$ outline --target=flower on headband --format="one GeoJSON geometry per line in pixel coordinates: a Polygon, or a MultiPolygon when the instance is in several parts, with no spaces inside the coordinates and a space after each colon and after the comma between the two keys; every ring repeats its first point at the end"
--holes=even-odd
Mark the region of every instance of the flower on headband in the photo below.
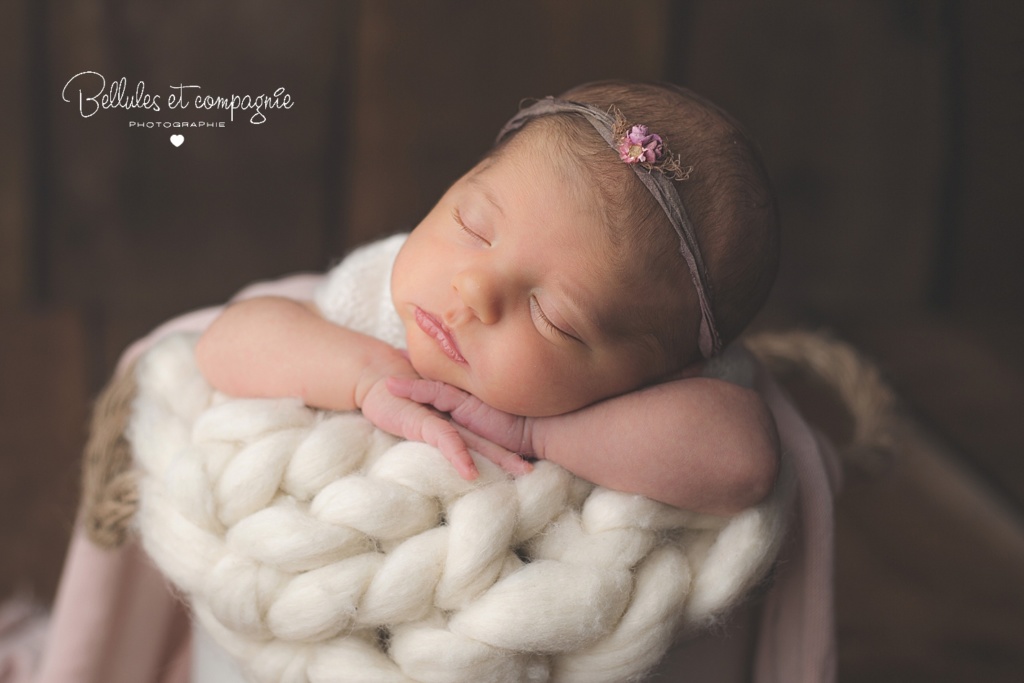
{"type": "Polygon", "coordinates": [[[658,134],[650,133],[646,125],[638,124],[630,127],[620,141],[617,149],[621,160],[629,164],[641,163],[646,164],[653,164],[662,158],[664,151],[663,140],[658,134]]]}
{"type": "Polygon", "coordinates": [[[640,167],[650,171],[656,171],[674,181],[688,180],[693,170],[692,166],[683,167],[680,162],[680,157],[671,153],[661,136],[650,132],[646,124],[629,124],[617,107],[611,106],[607,112],[615,118],[612,128],[613,147],[619,154],[620,159],[627,164],[640,167]]]}

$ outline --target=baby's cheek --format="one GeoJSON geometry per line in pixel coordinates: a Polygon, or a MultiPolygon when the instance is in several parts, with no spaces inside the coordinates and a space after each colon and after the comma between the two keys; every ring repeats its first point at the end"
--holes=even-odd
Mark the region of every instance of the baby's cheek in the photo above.
{"type": "Polygon", "coordinates": [[[432,349],[421,339],[412,338],[408,340],[407,348],[404,352],[417,374],[426,379],[448,381],[446,378],[439,376],[439,368],[435,360],[431,355],[432,349]]]}
{"type": "Polygon", "coordinates": [[[533,417],[542,417],[567,413],[582,406],[572,396],[568,396],[564,386],[552,377],[522,377],[504,392],[497,394],[490,400],[479,397],[491,406],[512,414],[533,417]]]}
{"type": "Polygon", "coordinates": [[[489,355],[472,364],[472,379],[475,389],[465,389],[485,403],[504,412],[529,417],[539,417],[567,413],[583,406],[581,394],[586,393],[586,388],[568,365],[567,359],[547,353],[547,349],[531,346],[528,341],[506,346],[503,351],[489,355]]]}
{"type": "Polygon", "coordinates": [[[537,391],[534,386],[534,382],[521,371],[506,373],[489,372],[484,368],[474,368],[473,378],[473,387],[462,387],[488,405],[504,412],[516,415],[533,415],[537,402],[537,391]]]}

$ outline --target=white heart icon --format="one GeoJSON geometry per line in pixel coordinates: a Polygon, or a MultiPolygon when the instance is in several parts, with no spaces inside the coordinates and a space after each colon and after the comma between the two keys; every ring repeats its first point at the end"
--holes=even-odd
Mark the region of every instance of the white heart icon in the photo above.
{"type": "Polygon", "coordinates": [[[179,147],[183,144],[184,140],[184,136],[179,134],[175,134],[170,136],[170,141],[175,147],[179,147]]]}

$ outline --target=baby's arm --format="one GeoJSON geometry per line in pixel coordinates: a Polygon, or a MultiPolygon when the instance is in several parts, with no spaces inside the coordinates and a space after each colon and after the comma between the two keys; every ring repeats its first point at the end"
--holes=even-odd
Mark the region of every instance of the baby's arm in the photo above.
{"type": "Polygon", "coordinates": [[[495,411],[469,395],[437,382],[390,381],[390,390],[450,412],[457,422],[508,449],[554,461],[580,477],[612,489],[637,493],[682,508],[712,514],[731,515],[762,500],[773,486],[778,466],[778,438],[770,411],[754,391],[716,379],[698,377],[671,381],[609,399],[575,412],[548,418],[520,418],[495,411]]]}
{"type": "Polygon", "coordinates": [[[643,494],[674,506],[714,514],[733,514],[761,501],[774,484],[778,463],[778,440],[774,422],[765,404],[754,391],[717,379],[697,377],[664,383],[607,400],[571,414],[535,421],[531,438],[541,457],[553,460],[581,477],[610,488],[643,494]]]}
{"type": "MultiPolygon", "coordinates": [[[[464,478],[474,478],[478,473],[458,428],[430,407],[389,394],[384,383],[388,376],[415,378],[419,377],[403,354],[382,341],[335,324],[323,318],[311,303],[276,297],[260,297],[231,304],[209,327],[197,343],[196,356],[201,373],[214,388],[233,396],[257,398],[296,397],[312,407],[340,411],[358,409],[378,427],[401,437],[426,442],[438,447],[464,478]]],[[[509,454],[497,463],[514,472],[522,472],[525,463],[509,454]]]]}
{"type": "Polygon", "coordinates": [[[311,406],[334,410],[351,410],[359,407],[377,379],[389,372],[402,376],[417,376],[399,352],[383,342],[330,323],[321,317],[311,304],[278,297],[261,297],[236,303],[227,307],[202,335],[196,349],[197,363],[205,378],[217,389],[230,395],[249,397],[298,397],[311,406]]]}

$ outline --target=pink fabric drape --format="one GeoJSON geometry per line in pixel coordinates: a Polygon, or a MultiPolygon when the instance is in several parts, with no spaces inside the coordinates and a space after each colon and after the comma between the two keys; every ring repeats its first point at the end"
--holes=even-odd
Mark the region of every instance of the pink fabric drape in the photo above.
{"type": "MultiPolygon", "coordinates": [[[[798,480],[798,503],[790,536],[763,604],[759,624],[754,624],[750,610],[739,610],[723,633],[702,638],[674,649],[658,670],[658,680],[718,683],[752,680],[756,683],[831,683],[837,674],[833,603],[833,496],[839,481],[838,462],[830,448],[803,420],[775,382],[761,372],[759,388],[774,413],[785,449],[793,461],[798,480]]],[[[52,617],[46,651],[35,683],[187,683],[190,676],[190,631],[187,611],[135,543],[111,552],[97,548],[79,530],[73,538],[52,617]]],[[[126,350],[118,369],[122,369],[159,338],[176,331],[200,331],[218,314],[216,307],[189,314],[167,323],[126,350]]],[[[237,298],[269,294],[309,300],[319,277],[304,275],[247,287],[237,298]]]]}
{"type": "Polygon", "coordinates": [[[95,547],[80,530],[73,537],[52,618],[45,655],[37,680],[55,683],[188,683],[190,671],[189,619],[184,607],[172,594],[164,578],[146,559],[137,545],[131,542],[112,552],[95,547]]]}
{"type": "Polygon", "coordinates": [[[775,381],[762,372],[758,388],[773,412],[785,449],[792,459],[799,483],[795,518],[772,585],[763,607],[753,679],[758,683],[769,683],[835,681],[837,674],[837,646],[835,636],[834,590],[834,497],[842,481],[839,458],[828,442],[814,431],[803,419],[775,381]]]}

